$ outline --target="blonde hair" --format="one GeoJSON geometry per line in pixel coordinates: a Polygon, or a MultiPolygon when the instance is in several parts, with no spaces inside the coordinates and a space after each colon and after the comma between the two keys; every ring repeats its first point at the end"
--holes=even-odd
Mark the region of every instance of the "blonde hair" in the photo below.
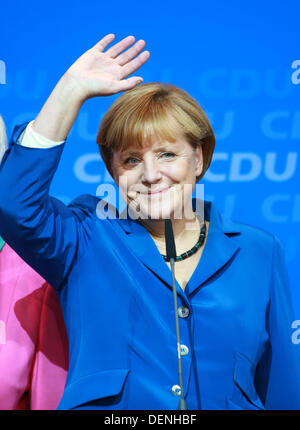
{"type": "Polygon", "coordinates": [[[215,138],[213,130],[206,115],[196,100],[183,90],[171,84],[155,82],[138,85],[132,89],[125,92],[113,103],[105,114],[100,124],[97,136],[97,143],[103,160],[109,172],[112,176],[112,157],[114,151],[123,151],[132,146],[142,148],[146,142],[152,142],[153,138],[163,141],[173,142],[181,137],[187,141],[195,148],[201,144],[203,156],[203,170],[197,181],[201,179],[210,165],[215,145],[215,138]]]}
{"type": "Polygon", "coordinates": [[[7,148],[7,138],[5,124],[1,115],[0,113],[0,164],[2,159],[2,158],[7,148]]]}

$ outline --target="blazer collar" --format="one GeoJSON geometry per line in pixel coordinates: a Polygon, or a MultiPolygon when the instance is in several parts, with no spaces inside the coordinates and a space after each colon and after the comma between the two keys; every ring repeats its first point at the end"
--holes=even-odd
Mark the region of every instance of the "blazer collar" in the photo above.
{"type": "MultiPolygon", "coordinates": [[[[195,271],[191,277],[186,287],[184,292],[177,282],[177,292],[185,301],[187,296],[192,294],[206,282],[207,282],[223,267],[232,259],[239,249],[238,245],[234,239],[234,236],[239,235],[241,231],[238,225],[222,215],[211,201],[204,201],[204,218],[210,222],[205,246],[199,263],[195,271]]],[[[125,239],[136,256],[170,288],[172,288],[172,280],[170,270],[157,248],[151,236],[146,229],[137,221],[131,218],[122,219],[122,213],[118,220],[119,224],[126,233],[125,239]]],[[[196,208],[196,202],[193,198],[193,207],[196,208]]],[[[176,262],[175,264],[175,277],[176,275],[176,262]]]]}

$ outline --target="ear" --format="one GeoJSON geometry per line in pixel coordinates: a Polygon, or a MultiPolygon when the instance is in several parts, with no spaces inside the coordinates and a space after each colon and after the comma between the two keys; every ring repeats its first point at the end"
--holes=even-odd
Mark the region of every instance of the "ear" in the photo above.
{"type": "Polygon", "coordinates": [[[194,152],[195,160],[195,170],[196,176],[200,176],[203,170],[203,157],[202,146],[198,144],[194,152]]]}

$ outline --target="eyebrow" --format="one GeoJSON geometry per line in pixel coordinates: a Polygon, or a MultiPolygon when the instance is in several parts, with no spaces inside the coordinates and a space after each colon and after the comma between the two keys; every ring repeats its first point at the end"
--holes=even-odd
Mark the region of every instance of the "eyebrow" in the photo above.
{"type": "MultiPolygon", "coordinates": [[[[178,148],[178,144],[174,142],[166,142],[166,143],[159,146],[153,149],[155,153],[156,152],[165,151],[166,149],[170,150],[171,148],[175,149],[178,148]]],[[[130,152],[124,151],[122,155],[125,157],[132,156],[140,156],[141,152],[136,152],[132,151],[130,152]]]]}
{"type": "Polygon", "coordinates": [[[158,152],[164,150],[166,150],[166,147],[169,151],[169,149],[173,148],[175,149],[176,147],[174,143],[169,143],[171,144],[167,144],[164,146],[160,146],[154,149],[154,152],[158,152]],[[172,144],[172,148],[171,146],[172,144]]]}
{"type": "Polygon", "coordinates": [[[127,158],[127,157],[136,156],[140,156],[140,153],[138,152],[126,152],[126,151],[122,153],[121,156],[127,158]]]}

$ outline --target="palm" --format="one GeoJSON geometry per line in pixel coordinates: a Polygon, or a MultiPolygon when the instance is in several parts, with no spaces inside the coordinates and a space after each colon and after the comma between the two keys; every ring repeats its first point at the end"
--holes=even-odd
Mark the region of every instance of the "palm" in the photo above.
{"type": "Polygon", "coordinates": [[[134,44],[131,48],[124,52],[122,52],[132,44],[134,40],[134,36],[129,36],[113,46],[104,53],[103,51],[108,44],[115,38],[113,34],[106,36],[102,39],[93,47],[82,55],[70,68],[68,72],[76,81],[82,92],[83,98],[88,98],[98,96],[105,96],[117,93],[135,87],[139,82],[139,77],[132,77],[125,80],[129,75],[133,73],[147,61],[150,55],[149,51],[139,52],[145,47],[145,42],[141,40],[134,44]]]}

